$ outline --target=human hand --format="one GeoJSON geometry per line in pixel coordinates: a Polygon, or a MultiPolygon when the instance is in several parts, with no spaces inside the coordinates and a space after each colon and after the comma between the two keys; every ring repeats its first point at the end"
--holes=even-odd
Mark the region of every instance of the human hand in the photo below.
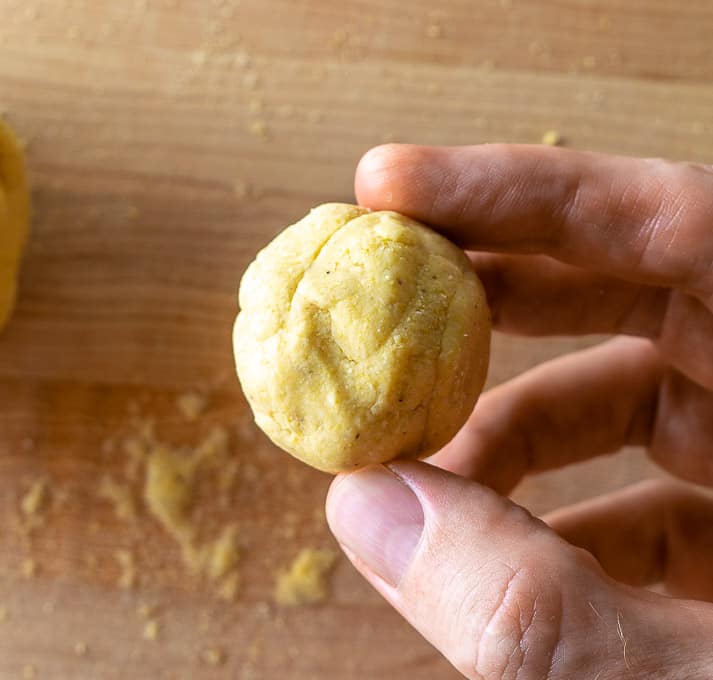
{"type": "Polygon", "coordinates": [[[389,145],[372,150],[361,160],[355,181],[359,202],[374,209],[394,209],[436,227],[469,251],[488,293],[495,329],[530,335],[609,333],[629,336],[547,363],[483,395],[464,430],[428,464],[403,461],[336,477],[327,500],[328,522],[349,557],[370,583],[463,673],[470,679],[649,678],[713,678],[713,520],[713,498],[683,481],[646,482],[537,519],[505,497],[524,475],[613,452],[628,444],[645,445],[654,460],[681,479],[713,487],[713,168],[687,164],[623,158],[540,147],[493,145],[457,148],[431,148],[389,145]],[[683,600],[664,597],[643,588],[658,581],[683,600]]]}

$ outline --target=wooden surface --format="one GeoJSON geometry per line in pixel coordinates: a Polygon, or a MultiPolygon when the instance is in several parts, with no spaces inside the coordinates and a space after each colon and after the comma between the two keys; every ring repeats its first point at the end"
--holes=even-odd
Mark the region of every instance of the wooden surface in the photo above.
{"type": "MultiPolygon", "coordinates": [[[[273,577],[303,546],[332,546],[320,512],[328,479],[275,451],[252,427],[233,373],[229,336],[240,273],[258,247],[316,202],[352,199],[353,168],[366,148],[386,140],[452,144],[499,140],[538,142],[545,130],[558,129],[569,146],[711,162],[713,152],[713,5],[707,0],[445,0],[439,3],[387,0],[0,0],[0,108],[27,142],[36,214],[23,271],[16,317],[0,338],[0,608],[0,678],[180,678],[437,680],[457,675],[340,560],[328,602],[318,607],[283,610],[271,603],[273,577]],[[240,462],[239,478],[227,505],[204,499],[201,511],[214,523],[236,520],[240,528],[242,589],[236,603],[221,602],[207,584],[186,572],[175,544],[141,505],[137,523],[121,522],[96,492],[107,472],[120,479],[126,463],[120,445],[136,418],[155,418],[159,437],[176,444],[193,444],[218,422],[230,427],[232,455],[240,462]],[[20,498],[41,477],[51,482],[43,525],[24,537],[17,528],[20,498]],[[197,388],[210,398],[204,419],[188,425],[175,407],[176,395],[197,388]],[[128,549],[136,561],[138,582],[132,591],[119,588],[116,549],[128,549]],[[158,604],[159,640],[143,640],[138,604],[158,604]],[[211,646],[226,651],[226,664],[213,668],[200,661],[200,653],[211,646]],[[30,558],[37,564],[35,577],[23,578],[21,565],[30,558]],[[87,644],[87,654],[76,655],[75,644],[87,644]]],[[[527,481],[516,496],[537,513],[653,473],[639,452],[628,453],[527,481]]],[[[491,383],[592,339],[526,340],[496,337],[491,383]]]]}

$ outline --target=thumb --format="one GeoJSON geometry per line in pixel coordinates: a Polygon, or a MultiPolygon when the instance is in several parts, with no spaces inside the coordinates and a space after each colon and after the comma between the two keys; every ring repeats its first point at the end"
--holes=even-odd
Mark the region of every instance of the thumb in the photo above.
{"type": "Polygon", "coordinates": [[[645,591],[622,586],[608,578],[590,554],[563,541],[547,525],[491,490],[426,464],[411,462],[371,467],[335,478],[326,503],[329,525],[350,559],[372,585],[462,673],[472,680],[537,679],[592,677],[652,677],[681,677],[681,669],[700,657],[701,641],[711,635],[713,626],[695,603],[683,605],[645,591]]]}

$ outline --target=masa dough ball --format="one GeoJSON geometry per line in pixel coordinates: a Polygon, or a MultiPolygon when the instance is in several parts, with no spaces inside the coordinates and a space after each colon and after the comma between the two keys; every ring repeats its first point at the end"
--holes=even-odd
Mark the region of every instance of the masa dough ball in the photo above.
{"type": "Polygon", "coordinates": [[[324,204],[280,234],[258,254],[241,281],[239,296],[240,311],[235,322],[233,340],[238,375],[259,427],[279,446],[306,463],[331,473],[402,457],[414,458],[429,455],[445,445],[463,424],[473,408],[485,380],[489,352],[490,318],[483,290],[464,253],[441,235],[396,212],[371,212],[355,205],[324,204]]]}
{"type": "Polygon", "coordinates": [[[30,201],[24,166],[24,157],[20,146],[15,136],[6,124],[0,119],[0,330],[4,327],[12,312],[15,303],[17,274],[20,260],[29,227],[30,209],[30,201]]]}

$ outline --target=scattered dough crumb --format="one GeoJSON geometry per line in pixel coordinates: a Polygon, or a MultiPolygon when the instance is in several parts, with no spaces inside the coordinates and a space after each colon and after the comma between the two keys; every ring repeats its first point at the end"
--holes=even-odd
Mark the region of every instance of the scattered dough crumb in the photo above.
{"type": "Polygon", "coordinates": [[[123,443],[123,450],[127,457],[126,470],[127,477],[132,480],[136,479],[139,470],[142,462],[146,455],[147,451],[146,443],[139,438],[135,437],[129,437],[123,443]]]}
{"type": "Polygon", "coordinates": [[[234,601],[239,591],[240,585],[240,576],[238,572],[234,571],[227,575],[220,586],[218,593],[219,597],[224,600],[230,602],[234,601]]]}
{"type": "Polygon", "coordinates": [[[22,670],[22,674],[23,678],[29,680],[35,677],[36,671],[35,666],[31,664],[25,664],[22,670]]]}
{"type": "Polygon", "coordinates": [[[0,623],[3,623],[7,621],[9,617],[9,615],[7,607],[3,605],[0,605],[0,623]]]}
{"type": "Polygon", "coordinates": [[[191,53],[190,58],[191,58],[191,62],[197,66],[202,66],[206,63],[208,56],[207,50],[196,50],[191,53]]]}
{"type": "Polygon", "coordinates": [[[250,644],[247,650],[247,656],[250,661],[254,662],[258,660],[262,652],[262,639],[256,637],[250,644]]]}
{"type": "Polygon", "coordinates": [[[21,499],[20,506],[25,519],[25,526],[30,529],[38,526],[42,524],[44,520],[42,513],[47,503],[49,492],[49,488],[47,480],[43,478],[33,482],[28,490],[21,499]]]}
{"type": "Polygon", "coordinates": [[[37,574],[38,566],[35,560],[31,558],[26,558],[22,563],[21,568],[21,572],[24,578],[29,579],[33,578],[37,574]]]}
{"type": "Polygon", "coordinates": [[[187,422],[195,422],[204,411],[206,407],[207,403],[206,397],[196,392],[191,391],[180,395],[177,399],[177,407],[187,422]]]}
{"type": "Polygon", "coordinates": [[[226,659],[226,654],[221,648],[213,647],[204,650],[200,655],[201,661],[210,666],[219,666],[225,663],[226,659]]]}
{"type": "Polygon", "coordinates": [[[222,500],[226,505],[230,500],[229,494],[233,488],[236,480],[240,465],[237,459],[227,460],[218,480],[218,485],[222,495],[222,500]]]}
{"type": "Polygon", "coordinates": [[[349,36],[348,32],[342,28],[337,28],[332,35],[331,41],[334,46],[337,47],[344,45],[346,43],[349,36]]]}
{"type": "Polygon", "coordinates": [[[267,124],[264,120],[258,119],[251,122],[249,126],[249,132],[255,137],[263,141],[269,141],[270,137],[270,132],[269,128],[267,124]]]}
{"type": "Polygon", "coordinates": [[[197,528],[192,521],[191,512],[198,473],[202,466],[214,469],[224,466],[229,454],[229,435],[226,427],[214,426],[192,451],[172,448],[164,444],[155,443],[147,461],[144,497],[150,512],[179,545],[184,562],[192,572],[205,575],[214,580],[219,580],[233,569],[239,557],[239,549],[237,543],[237,528],[233,525],[226,526],[215,540],[199,545],[196,540],[197,528]]]}
{"type": "Polygon", "coordinates": [[[541,141],[542,144],[550,146],[559,146],[563,141],[561,136],[559,132],[555,130],[547,130],[543,135],[541,141]]]}
{"type": "Polygon", "coordinates": [[[152,618],[156,613],[158,609],[158,604],[144,603],[138,604],[136,612],[138,617],[145,620],[152,618]]]}
{"type": "Polygon", "coordinates": [[[82,657],[86,655],[88,651],[88,647],[86,643],[82,642],[77,642],[74,646],[74,652],[76,656],[82,657]]]}
{"type": "Polygon", "coordinates": [[[318,603],[324,600],[327,595],[327,588],[326,577],[335,562],[337,555],[334,551],[327,549],[319,549],[305,548],[300,552],[287,571],[278,574],[274,592],[275,601],[280,605],[293,606],[318,603]]]}
{"type": "Polygon", "coordinates": [[[123,589],[130,590],[136,585],[137,577],[133,554],[128,549],[120,549],[114,552],[120,567],[120,573],[118,581],[118,586],[123,589]]]}
{"type": "Polygon", "coordinates": [[[228,454],[229,435],[227,429],[219,425],[215,425],[201,441],[198,445],[195,452],[195,456],[200,462],[207,461],[220,461],[222,466],[223,460],[228,454]]]}
{"type": "Polygon", "coordinates": [[[158,639],[160,631],[160,626],[159,622],[155,619],[151,619],[146,622],[143,631],[143,635],[144,639],[152,641],[156,641],[158,639]]]}
{"type": "Polygon", "coordinates": [[[252,60],[250,56],[247,52],[242,51],[236,52],[233,58],[234,65],[239,68],[244,68],[250,65],[252,60]]]}
{"type": "Polygon", "coordinates": [[[206,569],[209,577],[214,580],[221,579],[235,566],[239,559],[240,553],[237,541],[237,527],[234,523],[224,527],[220,535],[210,547],[208,552],[206,569]]]}
{"type": "Polygon", "coordinates": [[[130,487],[115,480],[107,475],[103,477],[99,489],[99,496],[113,504],[114,512],[117,518],[121,520],[130,522],[136,520],[137,514],[136,503],[130,487]]]}
{"type": "Polygon", "coordinates": [[[180,451],[175,451],[164,445],[157,445],[151,453],[147,463],[144,497],[150,511],[171,535],[177,540],[185,555],[192,546],[194,532],[187,515],[192,500],[194,475],[199,461],[195,457],[180,451]]]}

